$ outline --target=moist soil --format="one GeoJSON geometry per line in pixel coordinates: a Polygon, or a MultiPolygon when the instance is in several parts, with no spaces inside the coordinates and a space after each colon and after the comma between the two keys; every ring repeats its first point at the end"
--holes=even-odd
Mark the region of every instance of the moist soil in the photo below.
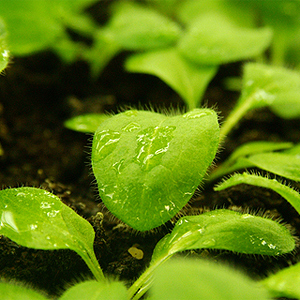
{"type": "MultiPolygon", "coordinates": [[[[97,194],[97,189],[89,161],[92,135],[67,130],[64,126],[64,121],[70,117],[86,113],[117,112],[125,107],[152,108],[157,111],[167,108],[184,109],[184,105],[179,96],[160,80],[150,75],[125,73],[122,66],[126,53],[121,54],[111,61],[99,78],[93,80],[87,63],[79,61],[71,65],[66,65],[52,52],[48,51],[24,58],[14,58],[4,75],[0,79],[0,139],[4,154],[0,157],[0,188],[31,186],[44,188],[59,196],[64,203],[68,205],[92,224],[96,233],[94,248],[98,259],[104,271],[108,276],[122,280],[129,284],[140,275],[149,263],[153,249],[158,241],[173,228],[174,220],[150,232],[140,233],[121,223],[106,210],[97,194]]],[[[76,253],[70,250],[61,250],[49,251],[28,249],[19,245],[0,235],[0,276],[6,280],[20,281],[55,297],[75,282],[92,277],[84,262],[76,253]]],[[[213,192],[215,182],[196,193],[181,213],[186,214],[200,213],[206,210],[221,208],[241,209],[256,214],[267,214],[290,225],[296,236],[300,236],[300,219],[295,210],[279,195],[267,189],[244,185],[240,185],[220,192],[213,192]]],[[[223,161],[235,148],[246,142],[261,140],[299,142],[300,132],[300,120],[288,121],[279,118],[267,110],[260,110],[247,115],[226,141],[218,155],[216,165],[223,161]]],[[[277,258],[236,254],[226,251],[209,250],[185,252],[179,255],[203,257],[219,262],[224,262],[246,273],[254,279],[260,279],[276,271],[299,261],[299,248],[292,253],[277,258]]],[[[227,91],[224,87],[224,78],[241,74],[241,64],[230,64],[221,67],[216,77],[210,84],[204,97],[206,106],[216,108],[220,113],[220,123],[225,118],[237,99],[239,93],[227,91]]],[[[297,183],[289,182],[296,187],[297,183]]]]}

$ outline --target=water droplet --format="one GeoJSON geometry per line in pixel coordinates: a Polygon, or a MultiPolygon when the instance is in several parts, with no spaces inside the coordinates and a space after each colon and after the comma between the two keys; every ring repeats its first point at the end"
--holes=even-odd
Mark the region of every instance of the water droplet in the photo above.
{"type": "Polygon", "coordinates": [[[95,145],[96,155],[96,159],[102,159],[104,158],[112,152],[116,147],[120,139],[120,133],[112,130],[104,130],[100,132],[95,134],[94,140],[96,141],[95,145]]]}
{"type": "Polygon", "coordinates": [[[122,159],[119,161],[114,163],[113,166],[113,167],[117,173],[117,174],[121,174],[122,166],[124,162],[124,159],[122,159]]]}
{"type": "Polygon", "coordinates": [[[38,226],[35,224],[30,224],[29,228],[30,226],[30,230],[34,230],[37,229],[38,226]]]}
{"type": "Polygon", "coordinates": [[[18,233],[19,233],[19,229],[14,219],[13,213],[10,211],[3,211],[2,215],[1,216],[1,227],[5,227],[10,229],[18,233]]]}
{"type": "Polygon", "coordinates": [[[61,211],[57,210],[52,210],[48,212],[47,211],[47,216],[50,217],[56,217],[56,215],[61,211]]]}
{"type": "Polygon", "coordinates": [[[215,246],[216,242],[215,239],[211,239],[204,241],[202,244],[206,247],[211,247],[215,246]]]}
{"type": "Polygon", "coordinates": [[[137,136],[136,160],[141,164],[143,168],[147,168],[148,169],[160,164],[161,159],[163,154],[167,152],[169,148],[170,143],[173,138],[173,131],[177,128],[174,126],[164,126],[162,127],[159,126],[155,127],[149,127],[144,130],[140,131],[137,136]]]}
{"type": "Polygon", "coordinates": [[[129,111],[125,111],[124,114],[129,117],[133,116],[137,116],[138,112],[137,110],[127,110],[129,111]]]}
{"type": "Polygon", "coordinates": [[[246,219],[250,218],[254,218],[254,216],[250,214],[245,214],[241,215],[241,218],[246,219]]]}
{"type": "Polygon", "coordinates": [[[132,122],[128,124],[122,128],[122,130],[128,132],[132,132],[140,128],[141,127],[140,124],[139,124],[135,122],[132,122]]]}
{"type": "Polygon", "coordinates": [[[48,202],[44,201],[42,201],[40,205],[41,210],[42,209],[46,209],[51,208],[51,206],[48,202]]]}
{"type": "Polygon", "coordinates": [[[191,111],[184,114],[183,117],[183,118],[192,119],[199,118],[213,114],[213,112],[209,110],[197,109],[195,109],[191,111]]]}
{"type": "Polygon", "coordinates": [[[15,195],[18,197],[23,197],[27,195],[23,192],[20,192],[15,195]]]}

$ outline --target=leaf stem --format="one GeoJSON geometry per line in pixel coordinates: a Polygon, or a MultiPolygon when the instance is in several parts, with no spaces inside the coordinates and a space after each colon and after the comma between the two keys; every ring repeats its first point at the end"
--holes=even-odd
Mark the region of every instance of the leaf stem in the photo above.
{"type": "Polygon", "coordinates": [[[80,253],[82,255],[80,255],[87,265],[91,271],[97,281],[102,282],[106,281],[102,270],[94,253],[94,251],[84,251],[80,253]]]}
{"type": "Polygon", "coordinates": [[[147,291],[152,283],[152,276],[155,269],[163,262],[172,256],[173,255],[167,255],[167,256],[157,259],[153,262],[150,265],[145,271],[133,284],[128,290],[129,294],[129,299],[136,300],[140,299],[147,291]]]}
{"type": "Polygon", "coordinates": [[[252,97],[250,97],[245,101],[243,101],[241,105],[236,106],[231,112],[223,124],[220,131],[220,144],[222,143],[227,135],[240,120],[247,112],[251,108],[252,104],[252,97]]]}

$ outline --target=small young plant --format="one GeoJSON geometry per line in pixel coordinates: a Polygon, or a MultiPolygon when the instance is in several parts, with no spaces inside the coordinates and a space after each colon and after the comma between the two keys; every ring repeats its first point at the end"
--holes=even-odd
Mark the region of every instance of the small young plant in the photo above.
{"type": "Polygon", "coordinates": [[[219,128],[217,115],[212,109],[195,109],[185,114],[172,116],[146,111],[129,110],[114,116],[100,124],[94,135],[91,160],[94,174],[97,180],[99,193],[106,207],[116,216],[130,226],[140,231],[145,231],[160,226],[175,216],[190,199],[201,182],[217,151],[219,142],[219,128]],[[187,164],[192,164],[194,168],[186,168],[187,164]]]}
{"type": "MultiPolygon", "coordinates": [[[[66,27],[95,39],[91,50],[86,49],[82,55],[92,63],[91,69],[95,73],[100,72],[113,56],[124,50],[137,51],[125,61],[125,68],[131,72],[142,72],[158,76],[173,88],[186,103],[188,113],[169,115],[147,111],[130,110],[114,115],[92,115],[80,116],[66,122],[67,128],[94,133],[91,160],[101,199],[112,214],[136,230],[145,231],[161,226],[174,217],[191,198],[204,179],[213,180],[240,169],[256,167],[292,180],[300,181],[299,146],[288,143],[275,144],[267,142],[251,143],[240,147],[210,177],[206,174],[221,143],[245,114],[251,110],[266,107],[282,118],[291,119],[300,117],[300,75],[295,71],[256,62],[245,64],[240,99],[219,130],[217,112],[207,108],[198,108],[204,91],[221,64],[252,58],[264,60],[263,52],[271,45],[271,63],[282,65],[285,49],[280,49],[279,34],[282,27],[270,21],[266,1],[249,1],[247,10],[230,0],[205,3],[211,10],[205,9],[202,1],[171,1],[178,6],[175,12],[167,3],[155,3],[152,7],[132,2],[118,2],[112,6],[111,16],[107,24],[99,29],[82,11],[95,0],[80,0],[64,3],[41,1],[13,1],[0,3],[0,11],[10,31],[10,44],[15,54],[23,55],[50,47],[59,53],[66,62],[77,58],[79,48],[66,34],[66,27]],[[264,27],[256,28],[250,13],[258,4],[264,27]],[[15,19],[24,19],[24,6],[39,17],[17,23],[22,25],[14,27],[15,19]],[[31,43],[24,39],[23,24],[31,37],[31,43]]],[[[178,252],[195,249],[222,249],[240,253],[277,256],[294,251],[296,243],[294,238],[286,227],[273,220],[225,209],[215,210],[194,216],[186,216],[179,219],[170,233],[161,239],[155,247],[149,266],[128,290],[123,283],[108,280],[104,275],[93,250],[94,232],[90,224],[61,202],[59,198],[44,190],[30,187],[0,190],[0,233],[22,246],[43,250],[70,249],[78,253],[88,266],[96,280],[81,283],[67,290],[59,299],[63,300],[88,298],[99,299],[140,299],[151,287],[148,299],[164,300],[167,294],[182,300],[206,299],[214,293],[224,300],[238,298],[267,300],[271,295],[278,296],[299,297],[299,289],[290,283],[291,276],[298,272],[298,264],[260,282],[255,283],[232,271],[202,262],[175,262],[160,266],[178,252]],[[198,284],[191,288],[191,280],[198,284]],[[186,284],[191,289],[188,295],[186,284]],[[224,285],[231,287],[223,290],[224,285]]],[[[300,213],[300,198],[298,192],[274,179],[244,173],[233,176],[216,187],[217,191],[242,183],[272,189],[283,197],[300,213]]],[[[48,299],[42,295],[24,287],[0,283],[0,294],[17,298],[48,299]]],[[[1,69],[6,66],[8,53],[2,41],[4,32],[0,27],[1,69]]],[[[279,1],[272,12],[276,16],[283,15],[279,1]]],[[[295,14],[291,13],[288,21],[298,27],[295,14]]],[[[283,46],[290,46],[287,38],[283,46]]]]}
{"type": "MultiPolygon", "coordinates": [[[[79,216],[71,209],[62,203],[58,197],[44,190],[30,187],[23,187],[0,190],[1,220],[0,233],[20,245],[36,249],[54,250],[61,249],[71,249],[78,253],[87,264],[97,281],[87,282],[70,289],[60,299],[73,299],[74,294],[86,293],[92,297],[98,295],[98,299],[106,299],[106,293],[114,295],[111,299],[138,299],[150,288],[153,277],[153,273],[167,260],[177,252],[193,249],[224,249],[236,252],[251,254],[271,255],[275,256],[290,252],[295,248],[295,240],[289,231],[281,224],[269,219],[224,209],[216,210],[195,216],[182,217],[175,225],[171,233],[162,238],[156,246],[149,266],[137,280],[127,291],[121,283],[110,282],[104,277],[93,250],[94,232],[92,226],[85,220],[79,216]]],[[[14,287],[9,292],[18,294],[20,288],[14,287]]],[[[1,284],[0,291],[6,290],[9,286],[1,284]]],[[[35,299],[33,291],[25,291],[32,294],[32,299],[35,299]]]]}

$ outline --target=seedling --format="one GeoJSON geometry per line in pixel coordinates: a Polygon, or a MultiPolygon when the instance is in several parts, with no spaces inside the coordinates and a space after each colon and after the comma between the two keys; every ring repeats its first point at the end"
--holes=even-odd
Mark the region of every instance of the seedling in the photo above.
{"type": "MultiPolygon", "coordinates": [[[[232,1],[214,1],[208,5],[212,11],[205,10],[202,1],[183,1],[174,12],[166,3],[156,3],[151,7],[131,2],[118,2],[112,7],[111,18],[101,29],[82,12],[93,0],[79,0],[73,5],[44,1],[34,2],[26,0],[21,3],[14,1],[0,3],[0,10],[11,34],[9,41],[13,53],[22,55],[50,47],[60,54],[65,61],[73,61],[79,53],[92,63],[91,68],[95,75],[99,73],[114,55],[123,50],[136,52],[125,61],[125,68],[131,72],[142,72],[158,76],[173,88],[183,99],[187,107],[187,113],[166,114],[131,109],[115,115],[94,115],[80,116],[66,122],[66,126],[77,131],[94,133],[91,158],[92,169],[96,178],[100,197],[112,214],[137,231],[146,231],[160,226],[171,220],[189,201],[199,186],[204,185],[203,178],[213,181],[224,175],[240,169],[256,167],[291,180],[300,181],[299,144],[259,142],[241,146],[214,173],[207,174],[220,145],[247,112],[266,106],[281,118],[290,119],[300,117],[300,77],[297,72],[271,64],[284,64],[286,49],[290,47],[290,39],[286,39],[283,48],[279,48],[278,36],[284,26],[271,23],[265,1],[247,3],[252,7],[259,5],[264,27],[259,28],[254,25],[249,7],[245,10],[232,1]],[[220,128],[216,111],[206,108],[199,108],[204,91],[221,64],[248,59],[267,60],[263,53],[270,46],[272,59],[267,64],[254,62],[245,64],[240,97],[235,107],[220,128]],[[91,50],[79,47],[66,34],[66,27],[95,39],[91,50]],[[23,5],[38,17],[22,22],[15,22],[24,12],[23,5]],[[30,43],[23,39],[23,25],[31,35],[30,43]],[[228,3],[232,13],[225,8],[228,3]]],[[[278,221],[226,209],[215,210],[198,215],[179,218],[170,233],[161,239],[156,246],[149,266],[128,290],[123,283],[108,280],[104,275],[93,250],[94,232],[90,224],[61,202],[59,198],[45,190],[29,187],[0,190],[0,233],[22,246],[43,250],[70,249],[78,253],[90,269],[95,279],[75,285],[58,298],[64,300],[79,298],[112,299],[139,299],[153,286],[148,299],[163,300],[166,293],[179,299],[209,298],[214,291],[224,299],[234,299],[238,295],[244,299],[268,299],[270,295],[299,297],[299,283],[282,287],[298,269],[298,264],[255,284],[238,273],[199,261],[190,263],[180,261],[160,266],[178,252],[195,249],[223,249],[240,253],[277,256],[295,250],[295,240],[288,229],[278,221]],[[204,284],[186,293],[187,278],[204,284]],[[223,285],[232,287],[225,291],[223,285]]],[[[298,192],[276,180],[245,173],[235,175],[217,186],[216,191],[242,183],[272,189],[284,198],[300,213],[300,198],[298,192]]],[[[45,296],[23,287],[0,283],[0,295],[43,300],[45,296]]],[[[0,27],[0,47],[2,58],[1,70],[6,66],[8,53],[2,41],[3,31],[0,27]]],[[[276,3],[273,15],[284,15],[281,4],[276,3]]],[[[298,24],[297,15],[290,12],[289,23],[298,24]]]]}

